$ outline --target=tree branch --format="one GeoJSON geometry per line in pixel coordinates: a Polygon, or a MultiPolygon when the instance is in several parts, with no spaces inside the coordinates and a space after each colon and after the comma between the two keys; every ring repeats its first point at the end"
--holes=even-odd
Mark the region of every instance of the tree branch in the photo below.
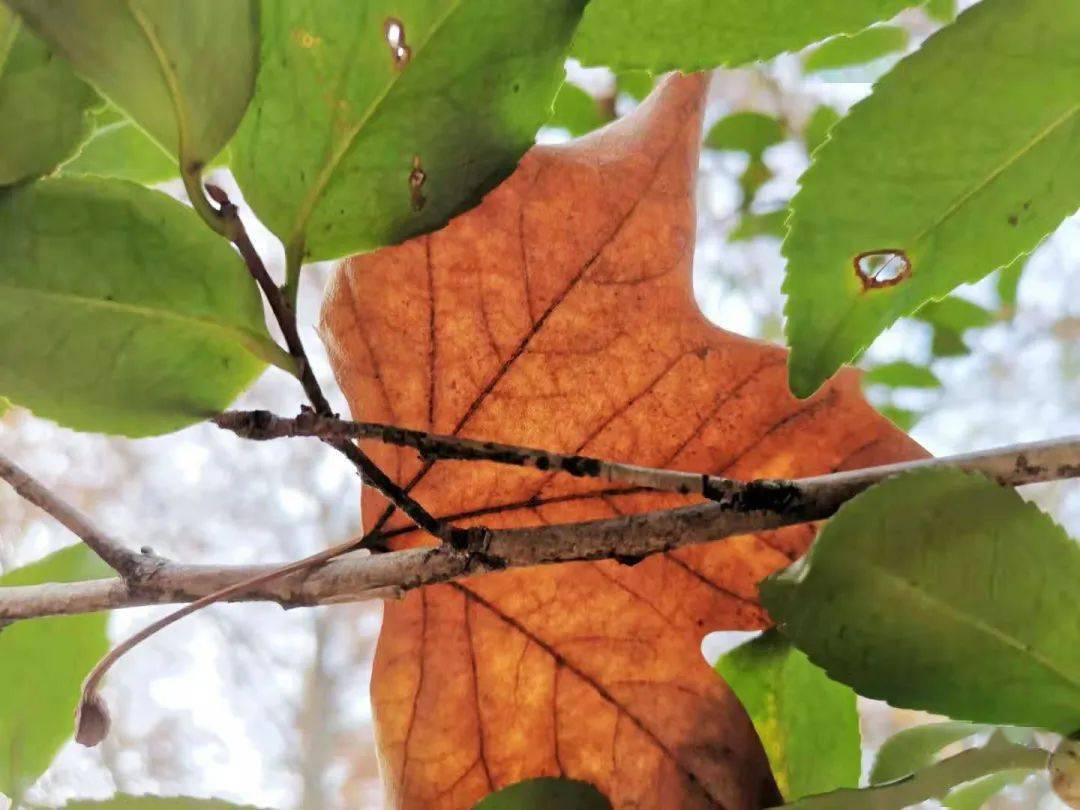
{"type": "Polygon", "coordinates": [[[106,563],[126,581],[137,583],[143,581],[161,566],[164,561],[151,555],[145,555],[127,549],[123,545],[95,527],[82,513],[55,494],[4,455],[0,453],[0,477],[10,485],[19,496],[42,509],[77,536],[106,563]]]}
{"type": "MultiPolygon", "coordinates": [[[[712,475],[614,462],[576,454],[568,455],[535,448],[475,440],[401,428],[380,423],[358,422],[306,412],[294,418],[283,418],[265,411],[228,411],[214,418],[215,424],[246,439],[263,440],[290,437],[316,437],[325,441],[372,440],[415,449],[423,459],[485,461],[546,471],[560,471],[576,477],[593,478],[651,489],[698,495],[732,508],[781,506],[787,498],[805,498],[838,485],[851,472],[793,482],[780,480],[744,482],[712,475]]],[[[981,470],[1007,485],[1030,483],[1047,474],[1055,478],[1070,477],[1069,466],[1080,464],[1080,437],[1068,437],[1060,440],[1010,448],[1019,455],[993,450],[997,463],[981,470]]],[[[911,465],[894,465],[906,469],[911,465]]]]}
{"type": "MultiPolygon", "coordinates": [[[[928,459],[789,481],[735,482],[744,494],[731,500],[580,523],[498,530],[472,529],[463,549],[446,545],[374,555],[351,553],[313,569],[310,560],[292,564],[292,572],[279,576],[280,566],[196,566],[166,563],[136,587],[119,579],[0,588],[0,622],[43,616],[81,613],[140,605],[191,602],[252,579],[257,581],[227,596],[228,601],[273,601],[288,607],[399,597],[414,588],[498,570],[572,561],[607,559],[635,561],[657,553],[732,536],[827,518],[848,500],[870,486],[898,473],[934,467],[951,467],[982,474],[1008,486],[1080,476],[1080,437],[936,459],[928,459]],[[762,501],[747,497],[745,493],[769,493],[762,501]]],[[[355,547],[358,541],[350,541],[334,548],[355,547]]]]}
{"type": "MultiPolygon", "coordinates": [[[[309,362],[299,333],[294,309],[270,276],[261,258],[251,242],[237,208],[222,188],[207,183],[206,192],[220,208],[207,214],[197,205],[195,206],[212,227],[231,241],[236,247],[267,301],[284,338],[288,352],[295,360],[298,378],[316,414],[326,417],[334,416],[332,409],[321,388],[309,362]]],[[[377,489],[421,528],[441,540],[460,543],[462,539],[454,534],[454,530],[436,519],[422,506],[388,476],[362,451],[350,441],[327,439],[327,443],[346,456],[360,472],[362,480],[377,489]]],[[[209,208],[209,204],[196,188],[196,193],[209,208]]]]}

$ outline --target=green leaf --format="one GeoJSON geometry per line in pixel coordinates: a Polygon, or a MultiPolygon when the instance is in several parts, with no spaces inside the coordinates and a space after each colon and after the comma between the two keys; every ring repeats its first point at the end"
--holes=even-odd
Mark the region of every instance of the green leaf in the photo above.
{"type": "Polygon", "coordinates": [[[489,795],[476,804],[474,810],[548,810],[553,807],[562,810],[610,810],[611,804],[601,792],[587,782],[559,778],[543,777],[519,782],[489,795]]]}
{"type": "Polygon", "coordinates": [[[906,7],[919,4],[920,0],[789,0],[670,0],[660,3],[650,0],[591,0],[586,11],[571,54],[587,65],[605,65],[617,69],[645,69],[657,73],[678,69],[687,72],[768,59],[786,51],[793,51],[835,34],[855,32],[876,21],[888,19],[906,7]]]}
{"type": "Polygon", "coordinates": [[[996,288],[1001,308],[1011,315],[1016,308],[1019,285],[1026,262],[1014,262],[1013,264],[1000,270],[997,280],[996,288]]]}
{"type": "Polygon", "coordinates": [[[157,184],[178,176],[179,171],[177,162],[130,119],[109,105],[96,118],[97,125],[90,139],[85,143],[77,156],[62,167],[61,174],[88,174],[120,178],[147,185],[157,184]]]}
{"type": "Polygon", "coordinates": [[[884,405],[877,409],[884,416],[905,432],[910,432],[915,425],[922,416],[919,412],[891,405],[884,405]]]}
{"type": "Polygon", "coordinates": [[[749,715],[768,756],[772,773],[783,796],[788,800],[841,787],[858,786],[861,766],[860,733],[855,693],[849,688],[832,680],[774,629],[722,655],[715,668],[732,689],[749,715]]]}
{"type": "Polygon", "coordinates": [[[21,25],[19,18],[5,5],[0,2],[0,72],[4,67],[11,47],[21,25]]]}
{"type": "Polygon", "coordinates": [[[748,153],[752,159],[759,159],[767,148],[784,140],[784,132],[780,123],[776,118],[757,112],[745,111],[731,114],[717,121],[709,131],[704,140],[705,145],[709,148],[717,150],[740,151],[748,153]]]}
{"type": "Polygon", "coordinates": [[[804,61],[804,72],[811,73],[835,69],[855,65],[862,65],[892,53],[906,49],[909,39],[908,31],[904,27],[883,25],[869,28],[856,34],[837,37],[826,42],[809,54],[804,61]]]}
{"type": "Polygon", "coordinates": [[[1043,768],[1047,762],[1047,751],[1010,742],[1001,736],[995,736],[985,747],[967,750],[936,763],[913,775],[895,782],[859,790],[840,790],[827,794],[810,797],[784,806],[790,810],[898,810],[932,799],[944,799],[953,787],[1003,770],[1043,768]]]}
{"type": "MultiPolygon", "coordinates": [[[[106,633],[107,613],[46,618],[17,622],[0,630],[0,792],[16,798],[46,770],[60,746],[71,736],[73,719],[82,680],[108,648],[106,633]]],[[[55,582],[73,582],[107,575],[108,569],[82,544],[69,547],[0,577],[0,588],[55,582]]]]}
{"type": "Polygon", "coordinates": [[[7,7],[0,3],[0,186],[10,185],[50,172],[74,153],[89,134],[91,125],[90,109],[101,101],[94,90],[76,76],[64,61],[55,57],[48,47],[20,22],[7,7]]]}
{"type": "Polygon", "coordinates": [[[935,357],[943,358],[964,356],[970,354],[971,350],[966,344],[961,334],[944,328],[934,328],[932,332],[931,351],[935,357]]]}
{"type": "Polygon", "coordinates": [[[1080,41],[1080,4],[1055,0],[984,0],[929,38],[920,49],[900,62],[831,132],[828,142],[817,152],[793,202],[789,234],[782,251],[789,260],[785,288],[792,391],[806,397],[894,321],[965,282],[974,281],[1024,255],[1076,208],[1080,197],[1080,61],[1062,58],[1080,41]],[[872,283],[859,277],[860,256],[863,267],[876,262],[887,265],[888,275],[872,283]]]}
{"type": "Polygon", "coordinates": [[[755,199],[758,189],[772,178],[772,172],[762,160],[752,157],[739,179],[739,186],[741,193],[741,209],[747,211],[755,199]]]}
{"type": "Polygon", "coordinates": [[[737,226],[732,230],[728,238],[728,242],[735,242],[744,241],[761,236],[770,236],[778,238],[782,238],[785,232],[785,223],[787,215],[786,208],[762,214],[750,213],[744,215],[737,226]]]}
{"type": "Polygon", "coordinates": [[[602,114],[597,101],[588,92],[568,82],[563,84],[555,100],[553,113],[546,125],[566,129],[572,136],[579,136],[587,133],[608,122],[610,118],[602,114]]]}
{"type": "Polygon", "coordinates": [[[259,295],[239,257],[226,242],[200,223],[193,211],[163,194],[125,181],[87,177],[47,179],[0,194],[0,391],[38,414],[79,430],[142,436],[171,431],[221,411],[258,376],[267,360],[289,368],[289,361],[267,334],[259,295]]]}
{"type": "Polygon", "coordinates": [[[974,303],[956,296],[951,296],[939,301],[933,301],[923,306],[915,313],[915,317],[936,327],[960,334],[969,329],[988,327],[996,321],[996,314],[974,303]]]}
{"type": "Polygon", "coordinates": [[[923,724],[902,730],[886,740],[877,753],[869,778],[871,784],[880,784],[890,782],[920,770],[933,762],[944,748],[959,741],[987,730],[988,726],[952,721],[923,724]]]}
{"type": "Polygon", "coordinates": [[[880,384],[892,387],[909,388],[935,388],[941,386],[941,382],[929,368],[906,361],[896,361],[876,366],[866,371],[863,376],[863,384],[868,385],[880,384]]]}
{"type": "Polygon", "coordinates": [[[238,125],[252,93],[257,65],[258,37],[258,7],[255,0],[186,0],[177,3],[158,0],[7,0],[32,28],[117,106],[140,124],[156,141],[186,164],[206,164],[224,147],[238,125]]]}
{"type": "Polygon", "coordinates": [[[165,797],[141,795],[129,795],[119,794],[110,799],[101,801],[73,801],[65,804],[62,810],[256,810],[252,805],[239,805],[219,799],[201,799],[186,797],[165,797]]]}
{"type": "Polygon", "coordinates": [[[291,261],[329,259],[392,243],[441,226],[452,216],[472,206],[511,172],[547,117],[564,75],[563,62],[585,0],[376,0],[358,5],[354,0],[325,0],[319,3],[267,0],[262,11],[262,63],[256,94],[233,151],[233,169],[250,205],[286,246],[291,261]]]}
{"type": "Polygon", "coordinates": [[[0,395],[0,418],[2,418],[11,407],[11,402],[6,398],[0,395]]]}
{"type": "Polygon", "coordinates": [[[651,91],[655,82],[655,76],[647,70],[627,70],[616,73],[616,85],[618,92],[625,93],[636,101],[642,101],[651,91]]]}
{"type": "Polygon", "coordinates": [[[929,0],[925,7],[927,13],[931,18],[944,23],[950,23],[957,17],[957,0],[929,0]]]}
{"type": "Polygon", "coordinates": [[[842,117],[835,109],[827,105],[820,105],[815,110],[806,125],[804,136],[808,154],[812,155],[827,138],[831,129],[842,117]]]}
{"type": "Polygon", "coordinates": [[[1008,770],[989,775],[956,788],[948,794],[943,804],[945,810],[981,810],[987,801],[1008,786],[1020,784],[1033,774],[1034,768],[1008,770]]]}
{"type": "Polygon", "coordinates": [[[1034,504],[980,476],[941,467],[903,474],[874,487],[847,502],[824,527],[806,558],[761,583],[763,603],[786,636],[834,678],[852,686],[859,694],[884,700],[897,707],[916,708],[976,722],[1041,727],[1067,733],[1080,728],[1080,622],[1076,621],[1076,583],[1080,581],[1080,546],[1034,504]]]}

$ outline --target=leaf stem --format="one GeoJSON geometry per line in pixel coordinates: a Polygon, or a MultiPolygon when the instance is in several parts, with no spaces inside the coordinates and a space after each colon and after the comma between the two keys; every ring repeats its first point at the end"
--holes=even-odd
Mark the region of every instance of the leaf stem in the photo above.
{"type": "Polygon", "coordinates": [[[285,252],[285,282],[280,293],[295,311],[297,303],[299,290],[299,284],[303,261],[305,247],[302,241],[288,243],[285,252]]]}
{"type": "Polygon", "coordinates": [[[807,797],[782,806],[791,810],[887,810],[891,808],[909,807],[931,799],[943,799],[956,786],[993,773],[1016,769],[1035,770],[1046,768],[1049,753],[1042,749],[1009,742],[998,731],[985,746],[966,750],[935,763],[911,775],[887,784],[860,789],[843,789],[807,797]]]}

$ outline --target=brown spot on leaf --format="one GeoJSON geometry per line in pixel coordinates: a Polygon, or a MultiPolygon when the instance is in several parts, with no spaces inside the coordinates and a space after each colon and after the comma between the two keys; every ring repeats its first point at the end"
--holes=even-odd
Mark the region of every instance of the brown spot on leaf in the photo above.
{"type": "Polygon", "coordinates": [[[426,198],[422,191],[427,178],[426,174],[422,167],[422,162],[419,155],[413,155],[412,168],[408,180],[410,191],[412,208],[414,212],[418,212],[422,210],[426,202],[426,198]]]}
{"type": "Polygon", "coordinates": [[[295,29],[292,33],[293,38],[303,49],[311,49],[321,44],[322,39],[303,29],[295,29]]]}
{"type": "Polygon", "coordinates": [[[865,290],[882,288],[897,285],[910,276],[912,271],[910,260],[902,249],[892,248],[870,250],[854,256],[853,264],[855,271],[865,290]]]}

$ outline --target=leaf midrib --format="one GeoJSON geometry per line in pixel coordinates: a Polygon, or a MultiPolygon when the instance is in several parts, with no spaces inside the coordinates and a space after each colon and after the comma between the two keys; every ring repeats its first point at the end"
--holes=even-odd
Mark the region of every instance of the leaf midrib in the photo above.
{"type": "MultiPolygon", "coordinates": [[[[152,25],[132,4],[131,0],[124,0],[124,6],[144,36],[157,62],[158,68],[166,85],[177,126],[177,153],[181,161],[186,160],[187,140],[186,111],[178,77],[171,67],[167,55],[154,30],[152,25]]],[[[173,150],[166,148],[167,152],[171,155],[173,150]]]]}
{"type": "Polygon", "coordinates": [[[291,361],[279,347],[267,338],[262,337],[243,327],[224,323],[212,319],[146,305],[117,301],[111,301],[78,294],[32,288],[0,283],[0,289],[5,297],[9,295],[41,299],[84,308],[91,311],[98,310],[126,315],[151,321],[158,320],[184,324],[240,345],[254,356],[288,371],[291,367],[291,361]]]}
{"type": "Polygon", "coordinates": [[[871,576],[883,580],[886,585],[894,589],[913,594],[920,600],[946,613],[962,626],[968,626],[976,630],[1033,661],[1057,679],[1066,684],[1075,694],[1080,695],[1080,676],[1071,676],[1052,661],[1021,640],[988,623],[961,611],[956,607],[936,594],[923,588],[918,588],[902,577],[870,560],[856,558],[848,561],[856,567],[865,569],[871,576]]]}
{"type": "Polygon", "coordinates": [[[330,159],[318,175],[308,194],[303,199],[286,246],[298,255],[302,255],[306,226],[338,167],[352,147],[356,139],[411,66],[446,23],[461,7],[463,0],[454,0],[430,29],[422,42],[416,45],[410,45],[411,55],[407,65],[394,73],[384,87],[372,100],[354,126],[348,129],[336,148],[331,152],[330,159]]]}

